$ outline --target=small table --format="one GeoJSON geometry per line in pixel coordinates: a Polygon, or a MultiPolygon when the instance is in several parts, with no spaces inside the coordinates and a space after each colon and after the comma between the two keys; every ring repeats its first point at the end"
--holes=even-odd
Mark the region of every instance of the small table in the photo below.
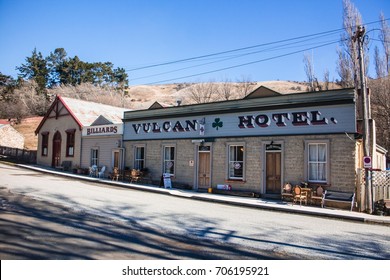
{"type": "Polygon", "coordinates": [[[301,190],[302,192],[306,192],[308,201],[312,200],[311,199],[312,194],[313,190],[312,188],[306,187],[302,187],[301,190]]]}
{"type": "Polygon", "coordinates": [[[124,170],[123,173],[123,181],[127,181],[127,179],[130,183],[131,181],[131,170],[124,170]]]}

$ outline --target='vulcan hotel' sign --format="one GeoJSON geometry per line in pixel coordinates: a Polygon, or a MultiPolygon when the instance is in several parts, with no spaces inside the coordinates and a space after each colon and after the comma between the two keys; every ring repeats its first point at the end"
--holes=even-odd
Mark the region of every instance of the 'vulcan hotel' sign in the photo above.
{"type": "Polygon", "coordinates": [[[132,121],[125,122],[124,140],[143,139],[186,138],[203,136],[208,137],[239,136],[282,135],[334,133],[355,132],[356,130],[354,106],[350,104],[338,105],[314,108],[299,108],[282,111],[278,110],[259,112],[248,112],[190,117],[182,117],[175,119],[159,119],[153,120],[132,122],[132,121]]]}

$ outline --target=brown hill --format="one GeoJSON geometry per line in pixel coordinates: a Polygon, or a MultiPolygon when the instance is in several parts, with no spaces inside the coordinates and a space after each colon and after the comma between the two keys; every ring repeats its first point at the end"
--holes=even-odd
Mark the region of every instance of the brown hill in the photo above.
{"type": "Polygon", "coordinates": [[[35,134],[35,129],[37,128],[43,117],[28,117],[30,118],[26,118],[22,119],[20,123],[14,125],[14,128],[22,134],[25,138],[25,149],[32,150],[37,150],[38,138],[35,134]]]}
{"type": "MultiPolygon", "coordinates": [[[[87,84],[83,84],[78,86],[62,86],[48,91],[53,95],[58,95],[100,103],[121,107],[136,109],[145,109],[150,107],[150,105],[157,101],[161,104],[174,105],[179,100],[184,104],[191,104],[195,102],[190,96],[195,87],[199,86],[199,83],[177,83],[175,84],[153,85],[144,85],[130,86],[125,96],[119,92],[109,88],[102,88],[87,84]]],[[[221,92],[228,89],[230,93],[229,99],[234,99],[241,98],[260,86],[264,86],[281,93],[295,93],[307,91],[307,83],[302,82],[280,81],[266,81],[264,82],[258,82],[238,83],[217,83],[212,82],[204,83],[203,86],[212,85],[213,95],[210,101],[224,100],[225,97],[221,96],[221,92]]],[[[25,136],[25,145],[26,149],[37,150],[37,137],[34,132],[43,117],[30,117],[22,119],[22,121],[13,127],[25,136]]],[[[331,89],[336,88],[336,84],[331,84],[331,89]]]]}

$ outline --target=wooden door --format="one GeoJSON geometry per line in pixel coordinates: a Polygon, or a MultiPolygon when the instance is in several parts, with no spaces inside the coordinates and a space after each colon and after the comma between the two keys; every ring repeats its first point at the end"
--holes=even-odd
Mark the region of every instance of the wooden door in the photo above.
{"type": "Polygon", "coordinates": [[[199,152],[198,167],[198,188],[207,188],[211,186],[211,181],[210,179],[211,175],[210,156],[210,152],[199,152]]]}
{"type": "Polygon", "coordinates": [[[120,169],[119,166],[119,151],[114,151],[113,154],[113,168],[117,168],[120,169]]]}
{"type": "Polygon", "coordinates": [[[53,146],[52,163],[52,167],[56,167],[61,166],[61,146],[62,138],[61,140],[61,135],[58,131],[54,134],[53,141],[53,146]]]}
{"type": "Polygon", "coordinates": [[[266,155],[266,193],[269,194],[280,194],[281,192],[281,153],[279,152],[267,152],[266,155]]]}

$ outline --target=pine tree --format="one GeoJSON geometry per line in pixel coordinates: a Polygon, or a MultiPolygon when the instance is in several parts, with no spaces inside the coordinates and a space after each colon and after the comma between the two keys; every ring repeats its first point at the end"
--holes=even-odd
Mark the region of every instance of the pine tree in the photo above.
{"type": "Polygon", "coordinates": [[[37,51],[35,47],[30,58],[26,56],[26,63],[20,66],[15,68],[20,72],[19,75],[21,77],[28,80],[32,79],[38,84],[36,89],[38,94],[47,94],[46,87],[48,85],[49,77],[49,71],[46,59],[44,59],[41,53],[37,51]]]}

